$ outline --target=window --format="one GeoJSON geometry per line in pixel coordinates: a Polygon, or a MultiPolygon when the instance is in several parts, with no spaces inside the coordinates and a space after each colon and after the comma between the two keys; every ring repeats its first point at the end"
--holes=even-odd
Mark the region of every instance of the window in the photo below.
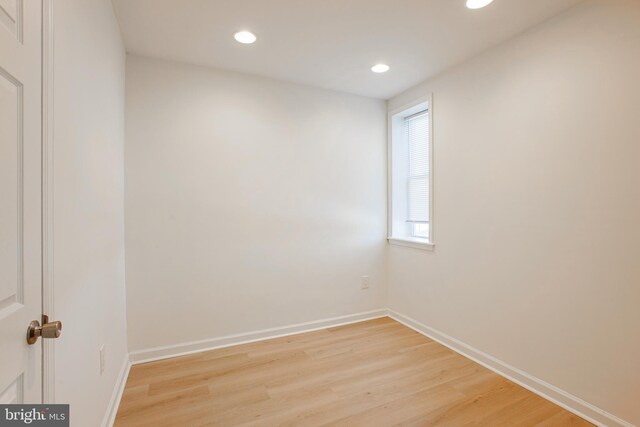
{"type": "Polygon", "coordinates": [[[431,96],[406,107],[389,113],[390,139],[390,202],[389,239],[391,243],[428,249],[433,248],[432,193],[432,125],[431,96]]]}

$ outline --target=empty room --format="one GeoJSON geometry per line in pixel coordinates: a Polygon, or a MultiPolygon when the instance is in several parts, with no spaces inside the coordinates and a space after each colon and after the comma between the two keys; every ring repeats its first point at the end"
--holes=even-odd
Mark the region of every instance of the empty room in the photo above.
{"type": "Polygon", "coordinates": [[[0,426],[149,427],[242,426],[565,426],[640,427],[640,0],[0,0],[0,426]]]}

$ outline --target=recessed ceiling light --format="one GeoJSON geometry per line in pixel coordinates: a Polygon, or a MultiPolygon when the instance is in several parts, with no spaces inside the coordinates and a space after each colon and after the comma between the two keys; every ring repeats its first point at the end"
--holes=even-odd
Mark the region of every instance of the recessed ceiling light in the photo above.
{"type": "Polygon", "coordinates": [[[470,9],[479,9],[484,7],[490,4],[494,0],[467,0],[466,2],[466,6],[470,9]]]}
{"type": "Polygon", "coordinates": [[[234,34],[234,36],[235,40],[241,43],[246,44],[251,44],[255,42],[256,40],[256,36],[252,33],[248,31],[240,31],[234,34]]]}
{"type": "Polygon", "coordinates": [[[384,64],[375,64],[370,70],[376,73],[382,73],[387,72],[390,68],[388,65],[384,64]]]}

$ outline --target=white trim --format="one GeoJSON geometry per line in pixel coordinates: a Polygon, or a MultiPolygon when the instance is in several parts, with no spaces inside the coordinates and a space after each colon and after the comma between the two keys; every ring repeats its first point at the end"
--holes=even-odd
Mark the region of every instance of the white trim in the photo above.
{"type": "Polygon", "coordinates": [[[426,241],[423,239],[400,238],[392,237],[387,237],[388,243],[393,245],[414,248],[429,251],[434,251],[435,245],[426,241]]]}
{"type": "Polygon", "coordinates": [[[422,244],[420,246],[413,244],[407,244],[412,240],[404,238],[388,237],[389,243],[433,251],[435,247],[434,193],[435,170],[434,167],[434,120],[433,93],[429,93],[401,106],[387,111],[387,234],[392,237],[393,213],[393,209],[392,205],[393,201],[393,170],[392,166],[393,162],[392,156],[393,150],[393,129],[392,125],[394,116],[420,104],[427,103],[429,112],[429,158],[430,166],[429,177],[429,237],[426,248],[424,242],[414,242],[422,244]]]}
{"type": "Polygon", "coordinates": [[[131,367],[128,354],[125,354],[114,389],[102,422],[102,427],[111,427],[113,426],[122,397],[131,367]]]}
{"type": "MultiPolygon", "coordinates": [[[[392,205],[393,201],[392,170],[392,137],[393,133],[392,124],[392,120],[393,112],[388,109],[389,101],[387,101],[387,172],[387,235],[390,236],[392,232],[393,218],[393,209],[392,205]]],[[[384,287],[388,289],[388,286],[384,287]]]]}
{"type": "Polygon", "coordinates": [[[387,316],[387,309],[379,309],[366,312],[284,326],[251,332],[225,336],[209,339],[134,351],[130,353],[130,360],[133,365],[216,349],[265,340],[324,329],[330,327],[344,325],[387,316]]]}
{"type": "Polygon", "coordinates": [[[132,352],[125,359],[102,425],[104,427],[111,427],[114,422],[131,366],[138,364],[211,350],[302,333],[384,317],[389,317],[441,344],[515,383],[598,426],[605,427],[635,427],[631,424],[575,396],[454,338],[390,309],[379,309],[372,311],[274,328],[254,332],[225,336],[211,339],[132,352]]]}
{"type": "Polygon", "coordinates": [[[633,427],[633,425],[557,387],[531,375],[500,360],[469,345],[408,317],[389,309],[389,317],[424,335],[502,376],[515,383],[598,426],[621,427],[633,427]]]}
{"type": "MultiPolygon", "coordinates": [[[[54,303],[53,246],[53,153],[54,73],[54,33],[53,29],[54,21],[54,0],[42,0],[42,51],[41,62],[42,72],[41,76],[42,126],[42,162],[41,166],[42,178],[42,307],[42,313],[48,315],[51,320],[55,319],[54,303]]],[[[42,403],[55,403],[55,340],[42,340],[42,403]]]]}

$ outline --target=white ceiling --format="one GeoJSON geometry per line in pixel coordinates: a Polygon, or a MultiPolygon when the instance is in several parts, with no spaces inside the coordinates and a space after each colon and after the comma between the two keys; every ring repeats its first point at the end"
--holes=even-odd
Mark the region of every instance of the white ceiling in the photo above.
{"type": "Polygon", "coordinates": [[[582,0],[497,0],[482,10],[468,10],[463,0],[113,0],[127,50],[132,53],[238,71],[373,97],[387,99],[418,83],[571,7],[582,0]],[[233,33],[244,28],[255,33],[259,39],[252,45],[242,45],[233,40],[233,33]],[[386,74],[373,74],[369,68],[380,61],[392,66],[386,74]]]}

